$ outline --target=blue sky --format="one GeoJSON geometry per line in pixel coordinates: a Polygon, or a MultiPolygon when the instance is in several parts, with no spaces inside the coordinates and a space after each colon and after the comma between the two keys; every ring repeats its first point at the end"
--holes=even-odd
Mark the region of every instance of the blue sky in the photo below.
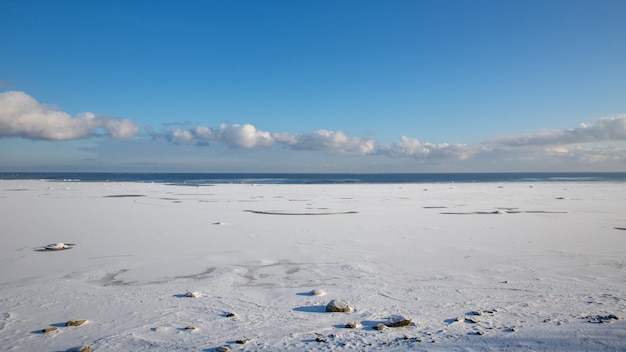
{"type": "Polygon", "coordinates": [[[626,1],[516,1],[450,0],[416,1],[141,1],[49,1],[7,0],[0,2],[0,160],[0,171],[81,171],[266,172],[441,172],[464,171],[626,171],[626,1]]]}

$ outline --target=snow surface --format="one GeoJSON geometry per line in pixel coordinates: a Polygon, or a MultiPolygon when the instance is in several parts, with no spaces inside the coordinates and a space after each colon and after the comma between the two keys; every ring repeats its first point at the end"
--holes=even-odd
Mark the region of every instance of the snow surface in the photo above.
{"type": "Polygon", "coordinates": [[[196,187],[141,183],[103,183],[0,180],[0,208],[3,244],[0,249],[0,347],[4,351],[75,351],[87,345],[94,351],[216,351],[223,346],[233,351],[502,351],[626,351],[626,187],[619,183],[484,183],[472,184],[220,185],[196,187]],[[377,331],[372,328],[402,315],[413,322],[408,326],[377,331]],[[344,301],[354,309],[351,313],[325,313],[325,306],[333,299],[344,301]],[[71,243],[72,247],[61,251],[37,251],[50,243],[71,243]],[[86,325],[65,327],[66,320],[87,319],[86,325]],[[57,332],[41,333],[47,327],[58,327],[57,332]],[[346,329],[345,325],[356,321],[356,328],[346,329]],[[312,295],[313,290],[322,290],[326,295],[312,295]]]}

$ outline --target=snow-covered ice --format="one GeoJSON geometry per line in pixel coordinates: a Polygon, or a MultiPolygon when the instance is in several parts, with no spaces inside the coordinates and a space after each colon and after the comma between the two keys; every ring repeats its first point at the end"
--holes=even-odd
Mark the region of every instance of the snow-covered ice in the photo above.
{"type": "Polygon", "coordinates": [[[259,185],[229,184],[195,187],[140,183],[51,182],[24,180],[4,180],[0,182],[0,208],[3,244],[0,248],[0,345],[4,351],[74,351],[89,345],[92,351],[214,351],[221,349],[252,351],[397,351],[414,350],[443,351],[559,350],[626,351],[626,189],[622,183],[584,182],[438,184],[259,185]],[[334,299],[349,303],[351,313],[326,313],[325,306],[334,299]],[[410,317],[410,325],[373,329],[399,317],[410,317]],[[69,246],[71,250],[40,250],[50,244],[69,246]],[[85,319],[89,324],[67,327],[65,322],[85,319]],[[57,327],[56,331],[41,333],[48,327],[57,327]]]}

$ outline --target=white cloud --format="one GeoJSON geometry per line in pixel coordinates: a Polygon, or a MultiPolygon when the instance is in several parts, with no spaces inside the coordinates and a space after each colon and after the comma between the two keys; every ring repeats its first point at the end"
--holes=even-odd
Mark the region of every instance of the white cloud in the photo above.
{"type": "Polygon", "coordinates": [[[231,147],[250,148],[262,147],[267,148],[277,145],[283,145],[294,150],[319,151],[326,151],[340,154],[363,155],[377,154],[398,157],[425,158],[449,158],[466,159],[479,152],[480,148],[459,144],[440,144],[422,143],[417,139],[402,137],[399,142],[388,145],[379,145],[374,139],[348,136],[341,131],[320,130],[304,134],[295,134],[286,132],[280,133],[273,133],[257,130],[255,126],[248,124],[241,125],[237,124],[230,126],[223,124],[217,129],[201,126],[191,130],[174,129],[167,134],[168,141],[178,143],[182,142],[188,143],[194,139],[223,143],[231,147]]]}
{"type": "Polygon", "coordinates": [[[214,129],[204,126],[197,127],[193,132],[196,138],[205,140],[221,142],[233,147],[249,148],[260,147],[270,147],[276,142],[269,132],[262,131],[258,131],[255,126],[248,124],[241,125],[237,124],[230,126],[223,124],[218,129],[214,129]]]}
{"type": "Polygon", "coordinates": [[[192,141],[194,137],[190,131],[177,128],[168,133],[167,138],[170,141],[174,143],[188,143],[192,141]]]}
{"type": "Polygon", "coordinates": [[[227,126],[223,124],[220,127],[220,132],[221,140],[227,144],[233,146],[248,148],[259,147],[268,147],[273,145],[274,141],[269,132],[259,131],[253,125],[249,124],[227,126]]]}
{"type": "MultiPolygon", "coordinates": [[[[344,160],[359,156],[388,157],[392,159],[412,159],[418,164],[442,164],[473,158],[476,163],[485,162],[496,165],[500,162],[529,164],[539,162],[549,166],[559,163],[566,165],[604,167],[614,165],[623,165],[626,160],[626,114],[615,117],[603,117],[592,123],[584,123],[574,128],[550,131],[526,135],[500,138],[477,145],[443,143],[435,144],[404,136],[392,144],[380,144],[372,138],[349,136],[342,131],[320,130],[307,133],[271,132],[258,130],[253,124],[220,125],[217,129],[204,126],[189,127],[195,123],[190,121],[163,125],[164,130],[160,132],[149,126],[144,127],[145,136],[151,136],[154,141],[165,139],[173,144],[192,144],[206,146],[215,142],[231,148],[251,149],[264,147],[268,154],[278,152],[274,147],[299,151],[325,151],[320,157],[327,157],[332,154],[347,156],[344,160]]],[[[20,137],[25,139],[58,141],[81,139],[104,135],[117,139],[134,137],[139,131],[139,127],[132,121],[85,112],[72,116],[52,106],[41,104],[27,94],[19,91],[0,92],[0,137],[20,137]]],[[[392,161],[404,164],[403,160],[392,161]]]]}
{"type": "Polygon", "coordinates": [[[480,152],[479,148],[463,144],[452,144],[444,143],[440,144],[422,143],[418,139],[402,136],[399,141],[389,145],[381,146],[378,153],[395,157],[411,157],[420,159],[433,158],[452,158],[464,160],[480,152]]]}
{"type": "Polygon", "coordinates": [[[108,135],[114,138],[130,138],[139,132],[139,127],[134,123],[131,120],[125,119],[124,120],[116,118],[99,116],[97,119],[108,133],[108,135]]]}
{"type": "Polygon", "coordinates": [[[505,137],[494,140],[493,144],[500,146],[507,147],[542,146],[597,142],[626,140],[626,116],[619,116],[617,117],[607,117],[601,118],[595,123],[584,123],[575,128],[563,130],[557,130],[523,136],[513,137],[505,137]]]}
{"type": "Polygon", "coordinates": [[[306,134],[278,133],[273,133],[257,130],[256,127],[250,124],[235,124],[231,126],[223,124],[217,129],[215,129],[204,126],[200,126],[191,131],[197,139],[220,142],[232,147],[251,148],[261,147],[266,148],[279,144],[285,145],[294,150],[319,150],[332,151],[340,153],[367,154],[373,153],[377,145],[373,139],[351,137],[347,136],[341,131],[333,131],[321,130],[306,134]]]}
{"type": "Polygon", "coordinates": [[[292,134],[286,133],[278,134],[274,134],[274,138],[278,141],[287,145],[292,149],[301,150],[322,150],[333,151],[342,153],[357,154],[365,155],[373,153],[376,148],[376,143],[373,139],[352,137],[347,136],[341,131],[335,131],[319,130],[308,134],[292,134]]]}
{"type": "Polygon", "coordinates": [[[47,105],[38,103],[34,98],[22,92],[16,91],[0,93],[0,137],[19,137],[36,140],[68,140],[89,138],[101,128],[105,130],[107,135],[114,138],[130,138],[140,130],[131,120],[123,120],[116,118],[96,115],[89,112],[79,114],[75,117],[47,105]]]}
{"type": "Polygon", "coordinates": [[[200,127],[195,128],[194,133],[197,138],[206,140],[210,140],[214,141],[219,139],[218,134],[216,131],[208,127],[204,126],[200,126],[200,127]]]}

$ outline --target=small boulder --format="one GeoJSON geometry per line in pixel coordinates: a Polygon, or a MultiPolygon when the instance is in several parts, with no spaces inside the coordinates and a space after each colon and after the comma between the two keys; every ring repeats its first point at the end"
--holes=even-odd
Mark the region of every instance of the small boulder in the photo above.
{"type": "Polygon", "coordinates": [[[390,317],[388,322],[384,324],[386,326],[391,328],[407,326],[411,324],[411,319],[403,316],[392,316],[394,317],[390,317]]]}
{"type": "Polygon", "coordinates": [[[188,330],[194,330],[197,328],[194,326],[190,325],[188,326],[187,326],[183,329],[188,330]]]}
{"type": "Polygon", "coordinates": [[[385,329],[386,327],[387,326],[383,324],[379,324],[375,326],[374,325],[373,329],[379,331],[381,331],[385,329]]]}
{"type": "Polygon", "coordinates": [[[66,322],[66,327],[75,326],[73,327],[83,325],[86,321],[87,320],[81,319],[79,320],[71,320],[66,322]]]}
{"type": "Polygon", "coordinates": [[[352,307],[349,306],[346,302],[339,300],[332,300],[327,304],[326,308],[326,312],[341,312],[348,313],[352,311],[352,307]]]}
{"type": "Polygon", "coordinates": [[[53,332],[58,330],[58,328],[56,327],[48,327],[50,328],[45,328],[40,331],[43,333],[48,333],[53,332]]]}
{"type": "Polygon", "coordinates": [[[190,292],[192,291],[185,293],[185,297],[194,298],[200,297],[201,295],[201,293],[197,292],[190,292]]]}
{"type": "Polygon", "coordinates": [[[54,251],[55,250],[61,250],[73,248],[69,245],[67,244],[60,242],[62,243],[55,243],[47,245],[43,248],[46,250],[54,251]]]}
{"type": "Polygon", "coordinates": [[[326,295],[326,292],[320,289],[318,289],[310,291],[310,295],[313,296],[321,296],[326,295]]]}
{"type": "Polygon", "coordinates": [[[77,351],[78,352],[89,352],[91,351],[90,346],[84,346],[77,351]]]}
{"type": "Polygon", "coordinates": [[[241,339],[234,341],[238,344],[244,344],[248,343],[248,340],[246,339],[241,339]]]}
{"type": "Polygon", "coordinates": [[[346,323],[345,328],[352,329],[356,329],[357,327],[357,323],[355,322],[351,322],[347,324],[346,323]]]}

